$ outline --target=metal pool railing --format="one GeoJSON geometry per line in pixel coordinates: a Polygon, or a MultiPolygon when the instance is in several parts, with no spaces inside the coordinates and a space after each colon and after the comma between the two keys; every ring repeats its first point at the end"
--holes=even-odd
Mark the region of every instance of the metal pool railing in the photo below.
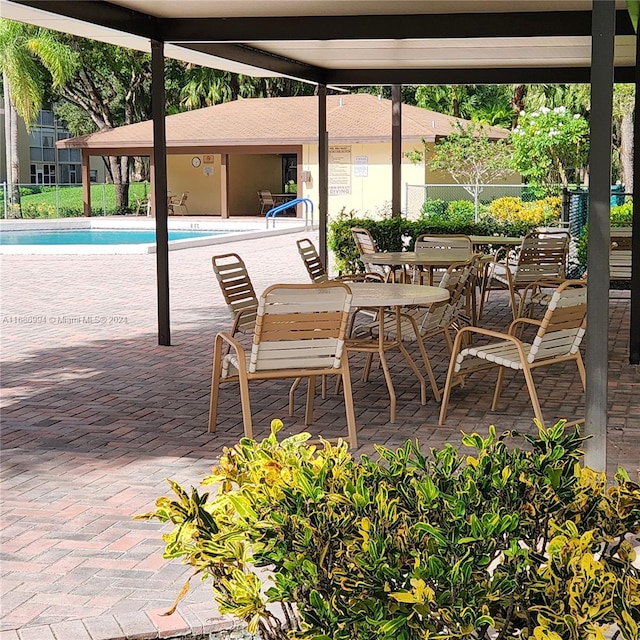
{"type": "Polygon", "coordinates": [[[286,202],[271,209],[266,214],[266,228],[269,229],[269,219],[273,220],[273,228],[275,228],[275,219],[278,213],[294,207],[299,204],[304,204],[305,222],[305,231],[309,230],[313,230],[313,218],[314,206],[312,201],[308,198],[296,198],[296,199],[286,202]]]}

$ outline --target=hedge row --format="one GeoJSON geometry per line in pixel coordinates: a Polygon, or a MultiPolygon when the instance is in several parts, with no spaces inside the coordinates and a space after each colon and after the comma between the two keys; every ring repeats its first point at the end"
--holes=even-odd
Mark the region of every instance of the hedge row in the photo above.
{"type": "Polygon", "coordinates": [[[400,251],[413,248],[417,237],[422,234],[449,234],[523,236],[538,225],[520,222],[516,223],[499,223],[487,219],[476,222],[460,219],[447,220],[424,218],[414,221],[398,218],[389,218],[381,220],[375,220],[342,214],[339,218],[329,223],[328,245],[335,255],[335,266],[340,273],[352,273],[364,271],[363,265],[359,260],[359,255],[352,237],[351,228],[356,227],[366,228],[372,235],[381,251],[400,251]]]}

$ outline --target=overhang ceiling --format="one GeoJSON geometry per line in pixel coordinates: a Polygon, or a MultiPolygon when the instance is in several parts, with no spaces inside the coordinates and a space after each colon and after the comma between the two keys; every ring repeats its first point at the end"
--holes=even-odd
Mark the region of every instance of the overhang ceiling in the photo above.
{"type": "MultiPolygon", "coordinates": [[[[353,0],[164,0],[116,0],[112,2],[83,0],[0,0],[3,17],[27,22],[148,52],[151,38],[165,42],[165,56],[189,62],[254,76],[283,75],[311,82],[332,85],[383,84],[440,84],[510,82],[588,82],[591,62],[591,0],[353,0]]],[[[635,63],[635,38],[624,0],[616,0],[617,17],[615,47],[616,80],[632,82],[635,63]]]]}

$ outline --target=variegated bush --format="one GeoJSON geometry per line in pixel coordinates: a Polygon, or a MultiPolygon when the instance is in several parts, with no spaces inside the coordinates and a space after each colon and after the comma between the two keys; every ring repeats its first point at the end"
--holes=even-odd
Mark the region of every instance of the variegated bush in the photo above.
{"type": "Polygon", "coordinates": [[[581,435],[561,422],[547,430],[538,424],[536,436],[507,432],[500,435],[490,426],[487,437],[464,435],[461,450],[451,445],[425,453],[411,440],[397,450],[377,447],[378,459],[353,459],[345,444],[312,446],[306,435],[277,440],[280,421],[274,421],[271,436],[259,443],[245,438],[225,453],[204,483],[213,493],[171,485],[176,496],[159,498],[154,512],[140,517],[172,522],[175,528],[164,537],[166,558],[179,558],[194,567],[194,574],[210,581],[220,610],[238,616],[265,639],[362,640],[474,639],[599,640],[607,634],[626,640],[637,640],[640,615],[640,576],[633,549],[640,533],[640,488],[621,469],[610,484],[605,477],[581,465],[581,435]]]}

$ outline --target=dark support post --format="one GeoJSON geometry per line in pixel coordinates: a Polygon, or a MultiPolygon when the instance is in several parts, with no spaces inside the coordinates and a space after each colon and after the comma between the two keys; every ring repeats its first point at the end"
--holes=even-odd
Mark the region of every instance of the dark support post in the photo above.
{"type": "Polygon", "coordinates": [[[168,267],[168,218],[167,195],[168,190],[166,154],[165,101],[164,74],[164,43],[153,39],[151,43],[152,63],[152,82],[151,93],[153,128],[153,175],[156,233],[157,304],[158,312],[158,344],[166,346],[171,345],[170,334],[169,280],[168,267]]]}
{"type": "Polygon", "coordinates": [[[402,162],[402,137],[401,114],[401,85],[392,85],[392,217],[401,217],[401,184],[402,162]]]}
{"type": "Polygon", "coordinates": [[[83,198],[83,214],[88,217],[91,216],[91,193],[90,170],[90,158],[88,150],[83,149],[81,153],[81,161],[82,163],[81,168],[82,174],[81,174],[83,198]]]}
{"type": "Polygon", "coordinates": [[[229,173],[228,169],[229,159],[229,154],[223,153],[221,156],[221,163],[220,167],[221,173],[220,179],[221,193],[221,219],[229,219],[229,204],[228,200],[229,192],[229,173]]]}
{"type": "Polygon", "coordinates": [[[587,259],[588,277],[587,327],[586,338],[586,375],[587,381],[585,434],[592,436],[585,444],[585,464],[597,471],[606,471],[608,355],[609,292],[610,202],[611,168],[612,112],[614,69],[615,0],[600,0],[593,3],[592,22],[590,151],[589,218],[589,238],[587,259]]]}
{"type": "Polygon", "coordinates": [[[328,268],[327,230],[328,214],[328,142],[327,119],[326,86],[322,84],[318,86],[318,112],[319,116],[318,125],[318,166],[319,174],[318,179],[319,225],[319,251],[322,262],[328,268]]]}
{"type": "Polygon", "coordinates": [[[636,36],[635,96],[634,129],[633,183],[632,259],[630,333],[630,347],[629,362],[633,365],[640,365],[640,69],[639,65],[640,59],[640,38],[636,36]]]}

